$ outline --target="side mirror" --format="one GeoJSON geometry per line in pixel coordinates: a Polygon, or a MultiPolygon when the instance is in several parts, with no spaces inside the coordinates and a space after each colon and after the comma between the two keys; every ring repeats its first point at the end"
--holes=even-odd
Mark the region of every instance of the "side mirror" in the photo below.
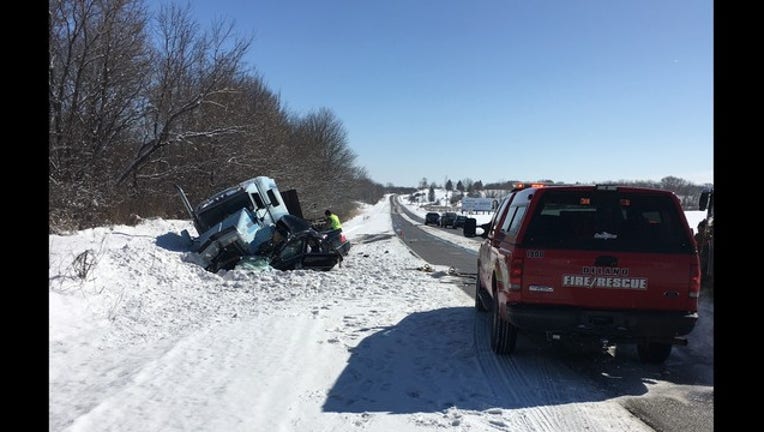
{"type": "Polygon", "coordinates": [[[708,204],[709,196],[709,191],[705,191],[701,193],[699,201],[699,209],[703,211],[704,210],[706,210],[708,204]]]}
{"type": "Polygon", "coordinates": [[[486,223],[479,226],[482,230],[482,233],[479,235],[484,239],[486,239],[488,237],[488,233],[490,228],[490,222],[488,223],[486,223]]]}

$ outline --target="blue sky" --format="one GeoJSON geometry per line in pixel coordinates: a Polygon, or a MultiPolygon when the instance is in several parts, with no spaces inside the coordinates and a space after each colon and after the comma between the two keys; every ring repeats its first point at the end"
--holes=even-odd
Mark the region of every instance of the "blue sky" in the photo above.
{"type": "Polygon", "coordinates": [[[707,0],[281,0],[197,0],[190,5],[200,24],[207,25],[215,18],[233,20],[237,34],[254,37],[246,61],[291,112],[302,114],[328,107],[345,126],[349,144],[373,181],[413,187],[423,178],[441,185],[445,179],[483,181],[551,179],[555,181],[659,180],[666,176],[680,177],[697,184],[713,183],[713,1],[707,0]]]}

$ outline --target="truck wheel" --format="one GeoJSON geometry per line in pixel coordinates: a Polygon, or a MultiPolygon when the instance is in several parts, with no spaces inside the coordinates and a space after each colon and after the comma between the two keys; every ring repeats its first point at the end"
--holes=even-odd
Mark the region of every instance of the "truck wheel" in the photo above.
{"type": "Polygon", "coordinates": [[[672,344],[668,343],[650,342],[642,342],[637,344],[638,356],[643,363],[656,364],[664,363],[670,355],[672,348],[672,344]]]}
{"type": "Polygon", "coordinates": [[[480,312],[484,312],[488,310],[483,303],[481,296],[484,289],[481,282],[479,274],[479,265],[477,274],[476,272],[475,296],[475,309],[480,312]]]}
{"type": "Polygon", "coordinates": [[[511,354],[515,348],[517,336],[517,328],[507,321],[502,318],[499,313],[498,295],[494,295],[493,314],[490,340],[492,349],[494,353],[502,355],[507,354],[511,354]]]}
{"type": "Polygon", "coordinates": [[[701,277],[705,279],[708,275],[709,271],[708,252],[708,248],[706,244],[705,244],[700,247],[699,254],[700,263],[701,271],[701,277]]]}

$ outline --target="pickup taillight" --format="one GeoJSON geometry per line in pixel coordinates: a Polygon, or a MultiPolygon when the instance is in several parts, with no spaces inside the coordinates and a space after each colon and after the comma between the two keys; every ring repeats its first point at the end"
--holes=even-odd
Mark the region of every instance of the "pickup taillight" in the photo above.
{"type": "Polygon", "coordinates": [[[512,290],[517,291],[521,290],[522,286],[523,263],[524,263],[523,257],[513,256],[511,259],[509,269],[509,289],[512,290]]]}

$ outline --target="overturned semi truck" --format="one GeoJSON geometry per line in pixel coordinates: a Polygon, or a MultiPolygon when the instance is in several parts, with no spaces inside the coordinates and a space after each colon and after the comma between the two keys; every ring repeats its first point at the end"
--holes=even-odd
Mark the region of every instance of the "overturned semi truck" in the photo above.
{"type": "MultiPolygon", "coordinates": [[[[198,237],[192,238],[186,229],[181,234],[190,242],[192,251],[197,253],[205,269],[214,272],[220,269],[231,269],[243,256],[255,254],[261,244],[271,239],[276,222],[290,212],[274,180],[265,176],[258,176],[217,193],[199,203],[196,207],[192,207],[183,189],[176,185],[182,201],[194,224],[198,237]]],[[[293,211],[301,216],[299,201],[295,200],[293,211]]]]}
{"type": "Polygon", "coordinates": [[[192,219],[198,236],[193,238],[187,229],[180,233],[187,241],[192,252],[196,254],[199,264],[209,271],[216,272],[221,269],[232,270],[244,257],[260,257],[282,270],[307,267],[322,270],[329,270],[346,255],[349,244],[337,244],[334,235],[313,230],[307,223],[300,224],[294,222],[302,220],[302,210],[295,190],[280,192],[273,178],[259,175],[215,194],[193,207],[182,188],[175,184],[184,206],[192,219]],[[315,239],[321,240],[317,246],[315,239]]]}

